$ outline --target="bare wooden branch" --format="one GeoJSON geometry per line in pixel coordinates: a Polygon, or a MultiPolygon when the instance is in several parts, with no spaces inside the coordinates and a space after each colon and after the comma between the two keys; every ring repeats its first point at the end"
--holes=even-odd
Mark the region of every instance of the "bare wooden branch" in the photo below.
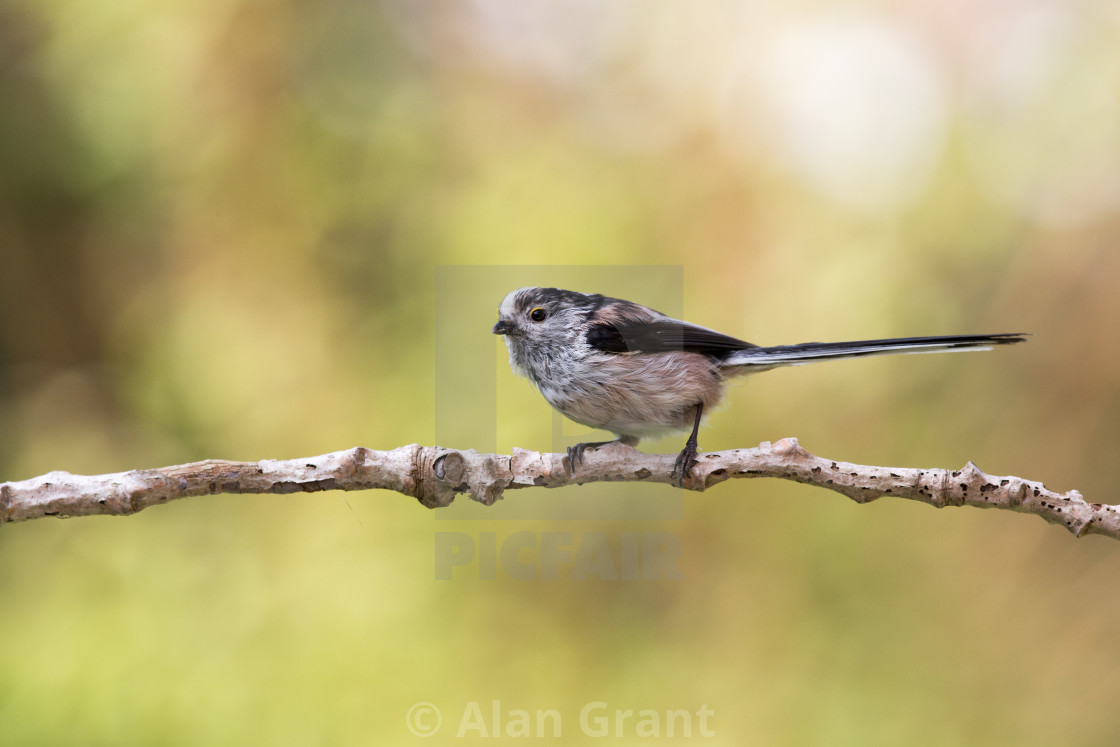
{"type": "MultiPolygon", "coordinates": [[[[674,455],[651,455],[618,443],[588,451],[574,475],[566,455],[514,449],[512,456],[412,445],[388,451],[375,451],[360,447],[304,459],[239,462],[213,460],[162,468],[93,476],[54,472],[28,480],[0,483],[0,523],[22,521],[46,516],[127,515],[160,503],[191,496],[225,493],[293,493],[302,491],[388,489],[416,498],[430,508],[448,506],[459,492],[490,506],[508,490],[532,487],[556,488],[572,484],[631,481],[673,484],[674,455]]],[[[698,491],[732,478],[775,477],[835,490],[862,504],[886,496],[916,500],[938,507],[966,505],[1035,514],[1078,535],[1101,534],[1120,540],[1120,506],[1087,503],[1076,490],[1056,494],[1041,483],[1020,478],[987,475],[970,462],[961,470],[894,468],[859,465],[817,457],[800,447],[793,437],[757,447],[702,454],[683,487],[698,491]]]]}

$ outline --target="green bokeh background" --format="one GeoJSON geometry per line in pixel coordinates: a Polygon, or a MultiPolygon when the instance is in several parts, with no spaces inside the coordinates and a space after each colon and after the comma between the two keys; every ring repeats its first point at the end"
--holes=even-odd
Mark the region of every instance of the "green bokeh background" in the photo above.
{"type": "MultiPolygon", "coordinates": [[[[1019,475],[1115,503],[1114,457],[1120,450],[1120,217],[1120,15],[1109,3],[813,2],[328,2],[0,0],[0,481],[57,470],[100,473],[211,458],[296,458],[359,445],[384,449],[415,442],[467,448],[554,448],[558,426],[545,402],[509,372],[490,328],[506,279],[628,296],[761,344],[919,334],[1031,331],[1030,344],[987,354],[877,359],[786,370],[742,382],[702,435],[702,448],[731,448],[792,435],[821,456],[873,464],[959,467],[970,459],[990,473],[1019,475]]],[[[440,516],[395,493],[209,497],[153,508],[133,517],[41,520],[0,529],[0,744],[413,744],[405,715],[420,700],[443,710],[439,743],[474,743],[453,734],[468,703],[562,714],[564,743],[580,743],[579,708],[595,700],[619,709],[713,709],[711,744],[1115,745],[1120,737],[1114,706],[1120,687],[1120,544],[1096,536],[1080,540],[1031,516],[890,501],[858,506],[828,492],[773,482],[740,481],[687,497],[660,486],[608,485],[515,494],[492,508],[466,503],[440,516]],[[618,547],[625,532],[662,532],[681,539],[680,580],[605,580],[484,578],[477,561],[437,581],[437,533],[599,537],[618,547]]],[[[644,446],[674,452],[678,439],[644,446]]]]}

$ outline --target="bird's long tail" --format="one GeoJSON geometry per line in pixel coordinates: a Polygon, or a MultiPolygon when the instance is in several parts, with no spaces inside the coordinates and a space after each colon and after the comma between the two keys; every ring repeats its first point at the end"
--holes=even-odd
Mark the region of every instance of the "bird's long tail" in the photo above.
{"type": "Polygon", "coordinates": [[[1027,335],[1020,333],[899,338],[829,343],[816,342],[782,346],[750,348],[735,352],[722,361],[721,367],[738,369],[742,372],[758,371],[780,366],[801,365],[821,361],[895,354],[928,353],[980,350],[989,350],[998,345],[1012,344],[1026,341],[1027,335]]]}

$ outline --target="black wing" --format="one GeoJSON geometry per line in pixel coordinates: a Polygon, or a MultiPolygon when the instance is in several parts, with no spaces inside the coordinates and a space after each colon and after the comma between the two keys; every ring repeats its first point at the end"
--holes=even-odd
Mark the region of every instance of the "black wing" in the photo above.
{"type": "Polygon", "coordinates": [[[595,350],[610,353],[654,353],[680,351],[692,352],[718,359],[724,358],[734,352],[757,347],[750,343],[701,327],[669,318],[661,318],[649,320],[624,320],[598,323],[591,326],[586,335],[587,342],[595,350]]]}

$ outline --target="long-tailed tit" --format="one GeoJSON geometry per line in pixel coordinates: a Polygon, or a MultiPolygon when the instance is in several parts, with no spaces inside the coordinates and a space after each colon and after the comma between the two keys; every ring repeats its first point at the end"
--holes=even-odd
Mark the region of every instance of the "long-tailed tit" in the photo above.
{"type": "MultiPolygon", "coordinates": [[[[512,369],[530,380],[553,407],[575,422],[616,433],[618,441],[633,447],[644,437],[691,428],[691,434],[676,461],[674,475],[681,483],[696,461],[698,431],[702,414],[720,402],[727,378],[789,365],[877,355],[990,349],[994,346],[1022,342],[1024,334],[1000,334],[899,338],[832,343],[807,343],[770,347],[762,347],[680,320],[635,303],[619,299],[552,288],[525,287],[511,292],[502,300],[493,333],[505,336],[512,369]]],[[[580,443],[567,450],[574,473],[585,450],[613,442],[580,443]]]]}

